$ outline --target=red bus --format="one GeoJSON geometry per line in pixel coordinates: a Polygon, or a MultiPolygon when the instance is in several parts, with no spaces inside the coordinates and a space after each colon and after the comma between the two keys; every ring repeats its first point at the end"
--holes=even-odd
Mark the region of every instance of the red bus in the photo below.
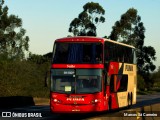
{"type": "Polygon", "coordinates": [[[136,103],[136,95],[137,77],[135,48],[132,46],[103,38],[91,37],[68,37],[55,40],[53,51],[53,56],[51,68],[51,80],[50,103],[50,108],[52,112],[57,113],[84,113],[91,112],[102,111],[121,108],[122,107],[129,106],[136,103]]]}

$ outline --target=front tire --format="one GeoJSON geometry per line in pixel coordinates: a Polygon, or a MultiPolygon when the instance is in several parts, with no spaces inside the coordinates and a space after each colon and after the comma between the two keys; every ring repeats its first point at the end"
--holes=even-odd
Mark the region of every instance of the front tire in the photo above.
{"type": "Polygon", "coordinates": [[[112,100],[110,95],[109,97],[108,105],[109,107],[109,111],[111,111],[112,107],[111,103],[112,105],[112,100]]]}

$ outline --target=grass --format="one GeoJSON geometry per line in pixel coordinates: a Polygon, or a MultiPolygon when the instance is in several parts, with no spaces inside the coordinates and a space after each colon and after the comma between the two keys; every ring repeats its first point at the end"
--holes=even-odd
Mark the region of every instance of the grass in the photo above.
{"type": "Polygon", "coordinates": [[[35,97],[34,99],[33,97],[35,105],[49,105],[50,99],[48,98],[39,98],[35,97]]]}

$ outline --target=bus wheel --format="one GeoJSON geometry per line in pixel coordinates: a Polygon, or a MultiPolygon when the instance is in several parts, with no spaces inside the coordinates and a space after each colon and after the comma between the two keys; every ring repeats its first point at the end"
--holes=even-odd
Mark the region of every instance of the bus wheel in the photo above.
{"type": "Polygon", "coordinates": [[[131,93],[131,97],[130,95],[131,99],[130,98],[131,102],[130,100],[131,105],[130,103],[131,107],[132,106],[132,102],[133,98],[132,91],[131,93]]]}
{"type": "Polygon", "coordinates": [[[128,103],[128,108],[130,108],[132,104],[132,93],[128,93],[128,101],[127,99],[128,103]]]}
{"type": "Polygon", "coordinates": [[[110,111],[112,109],[111,104],[112,104],[111,101],[112,103],[111,99],[112,100],[110,95],[108,103],[109,109],[110,111]]]}

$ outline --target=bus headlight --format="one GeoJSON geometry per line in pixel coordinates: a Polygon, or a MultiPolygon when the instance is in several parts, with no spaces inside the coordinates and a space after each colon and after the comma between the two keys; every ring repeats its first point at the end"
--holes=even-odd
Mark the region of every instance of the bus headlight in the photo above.
{"type": "Polygon", "coordinates": [[[95,99],[91,101],[92,104],[97,103],[102,101],[99,99],[95,99]]]}
{"type": "Polygon", "coordinates": [[[61,101],[56,98],[52,98],[51,100],[56,103],[61,103],[61,101]]]}

